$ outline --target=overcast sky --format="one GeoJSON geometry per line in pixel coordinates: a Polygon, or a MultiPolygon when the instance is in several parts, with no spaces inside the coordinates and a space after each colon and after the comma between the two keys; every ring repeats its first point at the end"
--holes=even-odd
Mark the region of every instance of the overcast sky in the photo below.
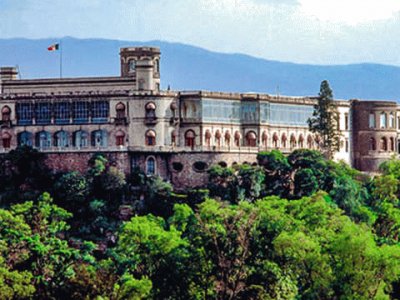
{"type": "Polygon", "coordinates": [[[138,41],[161,40],[196,45],[213,51],[242,53],[275,60],[315,64],[340,64],[360,62],[371,62],[400,65],[400,0],[200,0],[13,0],[0,0],[0,38],[24,37],[29,38],[40,38],[70,36],[81,38],[91,37],[138,41]]]}

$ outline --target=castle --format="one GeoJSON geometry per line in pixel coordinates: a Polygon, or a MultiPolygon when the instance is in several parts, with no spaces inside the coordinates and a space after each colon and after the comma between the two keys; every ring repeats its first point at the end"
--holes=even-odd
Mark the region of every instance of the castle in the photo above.
{"type": "MultiPolygon", "coordinates": [[[[242,163],[255,163],[257,152],[275,149],[288,153],[298,148],[316,149],[319,141],[308,129],[307,120],[312,114],[317,97],[294,97],[249,93],[228,93],[201,91],[160,91],[160,49],[153,47],[130,47],[120,49],[121,74],[117,77],[101,77],[17,80],[17,70],[12,67],[0,67],[0,92],[1,132],[0,153],[5,153],[21,145],[28,145],[46,153],[49,166],[57,170],[85,170],[89,159],[94,153],[103,152],[111,163],[127,173],[137,166],[149,175],[157,174],[173,183],[178,188],[198,186],[205,182],[207,169],[212,163],[226,166],[242,163]]],[[[362,171],[372,172],[377,171],[379,164],[400,150],[400,111],[395,101],[336,101],[339,115],[338,127],[341,133],[340,151],[336,153],[335,159],[342,160],[362,171]]]]}

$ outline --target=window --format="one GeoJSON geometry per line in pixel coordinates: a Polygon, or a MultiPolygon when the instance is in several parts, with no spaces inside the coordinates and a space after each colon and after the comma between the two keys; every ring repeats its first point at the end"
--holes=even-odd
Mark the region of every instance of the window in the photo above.
{"type": "Polygon", "coordinates": [[[336,118],[336,124],[337,130],[340,130],[340,113],[337,113],[336,118]]]}
{"type": "Polygon", "coordinates": [[[58,124],[69,124],[70,122],[70,103],[66,102],[62,102],[58,103],[55,103],[54,106],[54,111],[55,123],[58,124]]]}
{"type": "Polygon", "coordinates": [[[349,130],[349,114],[347,113],[345,113],[345,130],[349,130]]]}
{"type": "Polygon", "coordinates": [[[125,144],[125,133],[123,131],[119,130],[119,132],[118,130],[115,136],[116,138],[116,146],[124,146],[125,144]]]}
{"type": "Polygon", "coordinates": [[[156,73],[159,73],[160,71],[160,64],[159,59],[156,59],[154,62],[154,69],[156,73]]]}
{"type": "Polygon", "coordinates": [[[279,138],[276,132],[275,134],[274,132],[273,137],[273,146],[274,148],[278,148],[279,138]]]}
{"type": "Polygon", "coordinates": [[[236,146],[239,147],[240,147],[240,145],[241,135],[239,131],[236,131],[234,137],[234,141],[236,146]]]}
{"type": "Polygon", "coordinates": [[[277,125],[281,124],[286,125],[293,125],[308,126],[307,120],[312,116],[314,110],[313,106],[309,105],[298,105],[288,104],[270,103],[270,110],[269,112],[270,124],[277,125]]]}
{"type": "Polygon", "coordinates": [[[28,146],[32,147],[33,145],[33,134],[29,132],[25,131],[18,134],[18,145],[21,146],[28,146]]]}
{"type": "Polygon", "coordinates": [[[313,139],[311,135],[308,135],[307,140],[307,145],[308,149],[312,149],[313,147],[313,139]]]}
{"type": "Polygon", "coordinates": [[[2,115],[2,119],[0,119],[4,122],[6,122],[10,121],[11,110],[8,106],[4,106],[1,111],[2,115]]]}
{"type": "Polygon", "coordinates": [[[282,135],[281,142],[281,146],[284,148],[286,148],[287,144],[287,138],[285,133],[283,134],[282,135]]]}
{"type": "Polygon", "coordinates": [[[85,131],[80,130],[75,132],[74,135],[73,143],[75,147],[80,148],[84,148],[88,147],[89,143],[89,134],[85,131]]]}
{"type": "Polygon", "coordinates": [[[97,102],[92,102],[92,122],[95,123],[105,123],[108,121],[109,111],[109,102],[107,101],[95,101],[97,102]]]}
{"type": "Polygon", "coordinates": [[[140,90],[144,90],[144,87],[145,83],[144,79],[139,79],[138,84],[138,89],[140,90]]]}
{"type": "Polygon", "coordinates": [[[251,131],[249,132],[248,132],[246,136],[247,146],[252,147],[256,147],[257,145],[257,136],[255,132],[251,131]]]}
{"type": "Polygon", "coordinates": [[[41,149],[45,149],[50,148],[52,143],[50,142],[52,141],[50,132],[42,131],[36,134],[36,147],[40,148],[41,149]]]}
{"type": "Polygon", "coordinates": [[[62,130],[55,133],[54,138],[54,146],[57,147],[64,148],[69,146],[69,136],[67,132],[62,130]]]}
{"type": "Polygon", "coordinates": [[[369,150],[375,151],[376,149],[376,142],[375,138],[371,137],[369,140],[369,150]]]}
{"type": "Polygon", "coordinates": [[[122,119],[126,118],[125,105],[121,102],[116,105],[116,118],[118,119],[122,119]]]}
{"type": "Polygon", "coordinates": [[[132,59],[132,60],[129,61],[129,72],[135,72],[136,68],[136,61],[132,59]]]}
{"type": "Polygon", "coordinates": [[[146,174],[149,175],[154,175],[155,173],[155,159],[153,157],[149,157],[146,161],[146,174]]]}
{"type": "Polygon", "coordinates": [[[300,148],[304,148],[304,139],[303,134],[300,134],[299,139],[299,140],[298,144],[300,148]]]}
{"type": "Polygon", "coordinates": [[[370,114],[369,112],[369,128],[375,128],[376,126],[375,115],[372,111],[370,114]]]}
{"type": "Polygon", "coordinates": [[[231,135],[229,131],[226,131],[224,137],[224,141],[225,145],[229,147],[230,145],[231,135]]]}
{"type": "Polygon", "coordinates": [[[92,146],[95,147],[107,147],[108,143],[107,142],[107,132],[104,130],[97,130],[92,132],[92,138],[91,136],[92,146]]]}
{"type": "Polygon", "coordinates": [[[174,146],[176,145],[176,138],[178,134],[176,130],[173,130],[171,133],[171,145],[174,146]]]}
{"type": "Polygon", "coordinates": [[[296,139],[294,134],[292,134],[290,138],[290,148],[295,148],[297,143],[296,144],[296,139]]]}
{"type": "Polygon", "coordinates": [[[395,128],[395,117],[392,111],[389,116],[389,127],[391,128],[395,128]]]}
{"type": "Polygon", "coordinates": [[[262,136],[262,145],[265,147],[267,147],[268,135],[266,131],[263,131],[262,136]]]}
{"type": "Polygon", "coordinates": [[[181,172],[183,169],[183,164],[179,162],[173,162],[172,165],[172,169],[177,172],[181,172]]]}
{"type": "Polygon", "coordinates": [[[145,107],[146,119],[148,119],[152,120],[156,119],[156,107],[154,103],[150,102],[148,103],[147,103],[145,107]]]}
{"type": "Polygon", "coordinates": [[[51,103],[45,102],[38,102],[40,103],[36,103],[35,110],[36,124],[44,125],[46,124],[50,124],[51,122],[51,103]]]}
{"type": "Polygon", "coordinates": [[[349,141],[350,140],[346,139],[345,144],[345,152],[349,152],[349,141]]]}
{"type": "Polygon", "coordinates": [[[217,130],[215,134],[215,136],[216,146],[219,147],[221,146],[221,134],[219,130],[217,130]]]}
{"type": "Polygon", "coordinates": [[[17,103],[16,106],[16,110],[17,124],[20,125],[28,125],[32,124],[33,117],[34,113],[34,105],[31,103],[17,103]]]}
{"type": "Polygon", "coordinates": [[[7,149],[11,147],[11,135],[8,133],[6,132],[2,134],[2,140],[3,148],[7,149]]]}
{"type": "Polygon", "coordinates": [[[208,147],[212,146],[211,145],[211,134],[209,130],[206,130],[205,135],[205,145],[208,147]]]}
{"type": "Polygon", "coordinates": [[[394,142],[394,138],[392,137],[390,137],[389,142],[390,143],[389,147],[390,151],[394,151],[395,149],[394,150],[395,145],[394,142]]]}
{"type": "Polygon", "coordinates": [[[154,131],[152,130],[150,130],[146,132],[146,145],[149,146],[154,146],[156,143],[156,135],[154,131]]]}
{"type": "Polygon", "coordinates": [[[190,130],[189,130],[185,132],[185,146],[187,147],[191,147],[192,149],[195,145],[195,135],[194,131],[190,130]]]}
{"type": "Polygon", "coordinates": [[[202,161],[198,161],[193,164],[193,169],[197,172],[204,172],[207,168],[208,167],[206,163],[202,161]]]}
{"type": "Polygon", "coordinates": [[[382,112],[380,115],[380,128],[386,128],[387,126],[387,122],[386,113],[382,112]]]}
{"type": "Polygon", "coordinates": [[[383,151],[387,151],[388,147],[387,149],[387,141],[386,137],[382,137],[380,141],[380,150],[383,151]]]}
{"type": "Polygon", "coordinates": [[[82,101],[78,101],[73,103],[73,123],[77,124],[81,124],[88,123],[89,121],[89,102],[82,101]]]}

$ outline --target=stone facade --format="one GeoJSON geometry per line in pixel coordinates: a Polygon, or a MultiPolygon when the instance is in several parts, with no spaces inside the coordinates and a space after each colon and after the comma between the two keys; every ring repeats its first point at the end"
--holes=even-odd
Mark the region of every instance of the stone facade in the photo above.
{"type": "MultiPolygon", "coordinates": [[[[317,98],[310,97],[293,97],[248,93],[243,94],[200,91],[160,91],[160,49],[152,47],[128,47],[120,50],[121,75],[117,77],[102,77],[18,80],[16,69],[9,67],[0,68],[0,93],[1,131],[0,152],[6,153],[19,145],[29,145],[48,154],[48,165],[57,170],[86,170],[89,158],[95,153],[104,153],[111,163],[128,174],[135,165],[150,175],[157,174],[170,181],[178,188],[201,186],[205,181],[209,165],[218,163],[229,166],[236,163],[255,163],[258,151],[278,149],[285,153],[301,148],[318,149],[318,138],[308,131],[307,119],[311,116],[317,98]]],[[[379,164],[398,150],[397,140],[400,115],[395,102],[352,101],[336,101],[339,114],[339,127],[341,134],[341,147],[336,157],[364,171],[376,171],[379,164]],[[371,112],[375,117],[375,125],[369,124],[371,112]],[[381,120],[387,123],[380,125],[381,120]]]]}

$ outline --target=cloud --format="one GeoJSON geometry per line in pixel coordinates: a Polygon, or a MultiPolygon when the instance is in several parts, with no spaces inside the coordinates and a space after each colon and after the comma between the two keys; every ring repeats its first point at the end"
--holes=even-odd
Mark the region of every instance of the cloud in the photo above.
{"type": "Polygon", "coordinates": [[[356,25],[362,23],[393,18],[400,10],[400,1],[396,0],[382,0],[378,1],[374,0],[323,0],[325,1],[317,0],[300,0],[301,7],[301,11],[306,15],[314,17],[322,21],[334,22],[352,25],[356,25]]]}

